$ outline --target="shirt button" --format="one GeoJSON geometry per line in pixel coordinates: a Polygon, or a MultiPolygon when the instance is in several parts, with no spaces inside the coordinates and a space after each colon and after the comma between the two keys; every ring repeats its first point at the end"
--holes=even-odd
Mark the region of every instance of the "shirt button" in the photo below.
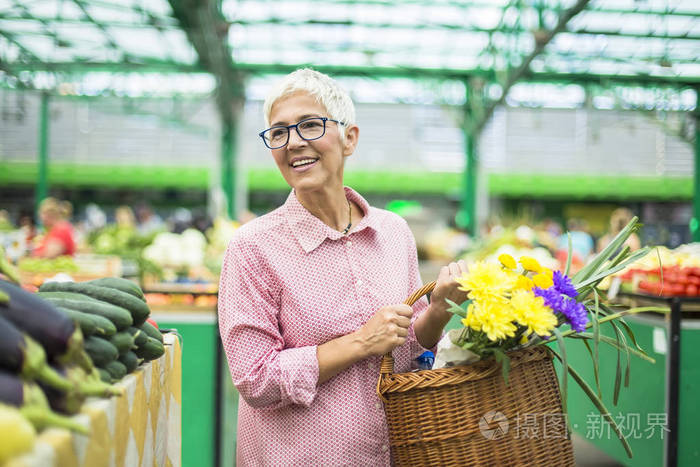
{"type": "Polygon", "coordinates": [[[347,246],[352,246],[352,241],[349,240],[346,242],[347,246]]]}
{"type": "Polygon", "coordinates": [[[363,284],[363,281],[358,279],[357,281],[357,285],[360,286],[364,285],[363,284]]]}
{"type": "Polygon", "coordinates": [[[383,446],[382,444],[382,449],[383,451],[387,451],[388,449],[388,445],[384,444],[383,446]]]}
{"type": "Polygon", "coordinates": [[[376,409],[380,409],[381,407],[381,405],[378,401],[376,404],[375,402],[375,407],[376,409]]]}

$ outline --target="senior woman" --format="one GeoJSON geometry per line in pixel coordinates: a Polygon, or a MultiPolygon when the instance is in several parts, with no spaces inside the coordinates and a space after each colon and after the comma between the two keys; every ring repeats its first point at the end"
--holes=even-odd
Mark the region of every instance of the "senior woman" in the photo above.
{"type": "Polygon", "coordinates": [[[430,305],[424,298],[412,308],[401,303],[422,285],[419,275],[415,241],[404,219],[392,213],[370,206],[361,195],[343,184],[344,163],[358,145],[359,132],[351,99],[332,78],[307,68],[288,74],[263,104],[267,129],[259,133],[291,190],[284,205],[240,227],[230,242],[223,263],[219,293],[219,327],[233,382],[240,394],[237,437],[237,461],[239,466],[382,466],[391,464],[387,424],[382,406],[375,391],[382,354],[393,351],[396,372],[410,371],[412,359],[437,344],[449,317],[444,299],[464,300],[453,278],[467,270],[463,262],[449,264],[440,271],[430,305]]]}

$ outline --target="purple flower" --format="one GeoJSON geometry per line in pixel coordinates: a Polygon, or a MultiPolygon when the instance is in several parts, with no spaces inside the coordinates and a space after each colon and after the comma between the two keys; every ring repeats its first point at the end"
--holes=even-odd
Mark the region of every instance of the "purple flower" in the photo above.
{"type": "Polygon", "coordinates": [[[581,303],[577,302],[572,298],[557,291],[556,285],[545,289],[536,287],[532,290],[536,296],[543,297],[545,304],[557,313],[562,314],[575,332],[583,332],[588,321],[588,316],[586,308],[581,303]]]}
{"type": "Polygon", "coordinates": [[[554,287],[555,287],[557,291],[574,299],[578,294],[571,281],[569,277],[559,271],[554,271],[553,276],[554,287]]]}

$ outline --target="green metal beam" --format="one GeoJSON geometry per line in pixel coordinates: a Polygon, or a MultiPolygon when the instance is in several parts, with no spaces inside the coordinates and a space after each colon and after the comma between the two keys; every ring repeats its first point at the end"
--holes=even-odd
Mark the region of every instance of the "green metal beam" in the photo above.
{"type": "Polygon", "coordinates": [[[693,198],[692,202],[693,210],[693,216],[691,219],[690,226],[691,235],[694,242],[700,242],[700,86],[696,90],[696,105],[694,114],[695,118],[694,168],[693,177],[694,182],[693,189],[693,198]]]}
{"type": "Polygon", "coordinates": [[[38,169],[38,174],[36,183],[35,198],[35,207],[36,217],[38,220],[38,208],[41,201],[47,197],[48,193],[49,141],[49,124],[50,120],[49,107],[49,94],[45,92],[41,94],[40,109],[39,140],[38,169]]]}
{"type": "MultiPolygon", "coordinates": [[[[59,16],[55,17],[36,15],[30,17],[9,13],[0,13],[0,20],[16,22],[50,22],[54,24],[81,25],[95,25],[95,23],[87,22],[83,19],[75,18],[68,18],[59,16]]],[[[151,23],[143,23],[114,20],[106,20],[98,22],[103,26],[110,27],[133,29],[144,28],[160,28],[174,30],[181,30],[174,18],[161,18],[151,23]]]]}
{"type": "MultiPolygon", "coordinates": [[[[493,70],[479,68],[473,69],[426,68],[412,67],[386,67],[321,65],[313,63],[244,63],[238,62],[234,65],[236,70],[247,73],[265,75],[287,74],[301,67],[311,67],[319,71],[336,76],[348,76],[374,78],[454,79],[460,81],[474,77],[492,79],[496,76],[493,70]]],[[[201,65],[178,63],[150,59],[137,63],[133,61],[125,62],[57,62],[49,64],[42,62],[33,62],[7,63],[14,71],[51,71],[75,73],[98,71],[105,71],[118,73],[139,72],[180,73],[200,73],[208,71],[201,65]]],[[[634,75],[554,72],[534,72],[530,71],[520,80],[530,82],[594,84],[614,84],[634,86],[648,86],[693,87],[700,85],[700,76],[657,75],[645,74],[634,75]]]]}
{"type": "Polygon", "coordinates": [[[502,95],[499,99],[488,104],[483,117],[476,123],[474,134],[479,134],[484,126],[490,118],[496,106],[503,103],[512,86],[527,73],[534,58],[538,56],[557,34],[563,31],[571,19],[582,11],[591,0],[577,0],[576,4],[563,12],[559,18],[556,26],[551,30],[546,32],[541,39],[537,40],[534,50],[522,62],[512,73],[508,73],[506,81],[502,86],[502,95]]]}
{"type": "MultiPolygon", "coordinates": [[[[355,27],[371,29],[378,29],[413,30],[417,31],[426,30],[448,30],[457,32],[472,33],[520,35],[531,35],[533,31],[518,25],[506,29],[500,24],[493,28],[486,28],[475,25],[465,25],[458,23],[417,23],[413,24],[407,23],[383,22],[362,22],[350,20],[326,20],[318,19],[298,20],[276,17],[260,19],[244,19],[238,18],[230,20],[230,24],[245,27],[270,25],[295,27],[334,26],[355,27]]],[[[674,34],[661,32],[636,33],[617,30],[583,28],[579,29],[564,29],[561,33],[587,35],[604,35],[644,39],[659,39],[696,40],[700,39],[700,35],[693,34],[691,27],[687,32],[674,34]]]]}
{"type": "MultiPolygon", "coordinates": [[[[423,0],[403,0],[399,3],[395,0],[326,0],[324,4],[332,5],[336,4],[345,5],[373,5],[391,7],[395,8],[397,4],[427,6],[434,8],[444,6],[458,8],[466,10],[481,7],[500,9],[504,7],[506,2],[499,4],[492,1],[475,0],[471,0],[467,2],[445,2],[433,3],[423,0]]],[[[695,18],[700,17],[700,12],[692,10],[681,10],[670,7],[665,9],[643,8],[620,8],[597,6],[592,6],[587,9],[587,11],[598,13],[608,13],[626,15],[678,16],[683,16],[695,18]]],[[[555,7],[545,5],[542,10],[550,12],[560,13],[560,10],[555,7]]],[[[299,3],[299,0],[276,0],[275,4],[295,3],[299,3]]],[[[259,0],[249,0],[246,2],[239,0],[239,3],[252,3],[259,4],[259,0]]],[[[528,5],[521,5],[522,8],[531,9],[535,10],[535,8],[528,8],[528,5]]]]}
{"type": "Polygon", "coordinates": [[[221,154],[222,177],[221,182],[227,201],[228,213],[231,218],[236,218],[236,198],[235,171],[239,169],[236,164],[236,140],[237,124],[245,102],[244,76],[234,65],[230,48],[227,41],[228,25],[222,15],[219,0],[169,0],[175,16],[186,32],[189,40],[195,49],[203,66],[217,78],[216,102],[222,129],[221,154]]]}
{"type": "Polygon", "coordinates": [[[107,29],[101,22],[94,19],[85,6],[84,2],[81,0],[72,0],[78,7],[81,11],[87,20],[98,28],[103,34],[108,44],[112,49],[116,50],[121,51],[123,55],[128,55],[119,46],[114,39],[111,34],[107,29]]]}

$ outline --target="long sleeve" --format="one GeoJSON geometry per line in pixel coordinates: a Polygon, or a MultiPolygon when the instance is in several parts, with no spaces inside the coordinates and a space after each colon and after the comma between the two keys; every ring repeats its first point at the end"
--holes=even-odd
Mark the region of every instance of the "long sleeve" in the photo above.
{"type": "MultiPolygon", "coordinates": [[[[408,297],[424,285],[420,276],[419,265],[415,240],[409,226],[404,222],[406,233],[406,238],[408,265],[408,288],[406,297],[408,297]]],[[[412,324],[408,332],[407,342],[411,347],[411,358],[417,358],[424,350],[430,350],[435,351],[435,348],[431,349],[425,349],[418,343],[413,325],[421,314],[425,312],[429,305],[427,298],[423,296],[413,305],[414,313],[411,320],[412,324]]]]}
{"type": "Polygon", "coordinates": [[[316,355],[316,345],[286,349],[278,321],[278,305],[271,272],[262,267],[255,255],[255,247],[247,244],[234,237],[230,243],[225,256],[220,279],[218,312],[220,333],[234,385],[247,403],[254,408],[278,408],[293,404],[309,406],[316,396],[318,376],[318,363],[316,355]]]}

